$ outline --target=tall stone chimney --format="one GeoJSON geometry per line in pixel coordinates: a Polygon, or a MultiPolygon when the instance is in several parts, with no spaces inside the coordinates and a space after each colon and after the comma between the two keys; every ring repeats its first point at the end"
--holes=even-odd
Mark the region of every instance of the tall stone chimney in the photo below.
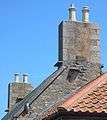
{"type": "Polygon", "coordinates": [[[15,73],[14,81],[11,83],[9,83],[8,88],[8,111],[11,111],[16,103],[21,102],[19,101],[23,100],[24,97],[31,91],[32,91],[33,88],[31,84],[28,83],[28,76],[29,75],[25,74],[24,73],[23,80],[20,80],[19,78],[19,74],[17,73],[15,73]]]}
{"type": "MultiPolygon", "coordinates": [[[[73,6],[70,6],[69,11],[69,19],[65,21],[62,21],[59,25],[59,50],[58,48],[59,54],[59,58],[57,64],[55,65],[59,67],[63,65],[75,66],[75,69],[80,69],[76,66],[80,65],[81,66],[85,66],[84,71],[85,69],[86,75],[84,76],[84,80],[88,80],[94,79],[98,76],[99,76],[101,72],[100,55],[100,29],[98,24],[90,22],[89,19],[89,10],[88,6],[83,7],[82,13],[83,11],[82,19],[83,17],[82,21],[76,21],[75,14],[75,9],[77,9],[73,6]]],[[[74,69],[73,67],[72,69],[74,69]]]]}

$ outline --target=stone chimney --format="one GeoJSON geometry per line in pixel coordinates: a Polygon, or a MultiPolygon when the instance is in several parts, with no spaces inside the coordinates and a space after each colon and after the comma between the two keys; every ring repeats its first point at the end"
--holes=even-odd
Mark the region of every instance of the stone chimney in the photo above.
{"type": "MultiPolygon", "coordinates": [[[[98,24],[92,23],[89,22],[89,7],[85,6],[82,11],[83,13],[82,17],[82,21],[76,21],[76,11],[74,6],[72,4],[71,7],[69,9],[69,20],[63,21],[59,24],[59,31],[58,29],[59,35],[59,47],[58,49],[59,53],[58,62],[54,65],[60,67],[63,65],[65,65],[76,66],[75,69],[79,69],[77,66],[79,65],[86,66],[83,68],[87,71],[84,72],[89,73],[83,78],[88,81],[89,80],[94,79],[98,76],[99,76],[101,72],[100,55],[100,29],[98,24]]],[[[73,67],[72,69],[74,69],[73,67]]]]}
{"type": "Polygon", "coordinates": [[[76,21],[76,9],[74,5],[72,3],[71,6],[69,8],[69,20],[72,21],[76,21]]]}
{"type": "Polygon", "coordinates": [[[23,80],[20,81],[19,78],[19,74],[17,73],[15,73],[15,77],[13,82],[11,83],[9,83],[8,88],[8,110],[6,110],[7,112],[12,110],[14,106],[16,103],[21,101],[21,99],[22,101],[24,97],[31,91],[32,91],[33,88],[31,84],[29,83],[28,82],[28,75],[26,74],[23,75],[23,80]]]}
{"type": "Polygon", "coordinates": [[[99,64],[100,62],[100,48],[99,43],[100,35],[99,37],[100,32],[99,25],[92,23],[89,22],[89,7],[85,6],[82,11],[83,13],[83,20],[81,21],[74,21],[76,20],[75,13],[75,9],[74,5],[70,5],[72,6],[69,9],[69,20],[63,21],[59,24],[59,55],[59,59],[58,61],[64,62],[69,63],[67,62],[72,62],[74,60],[86,60],[90,62],[97,63],[99,64]],[[86,23],[88,24],[83,24],[86,23]]]}
{"type": "Polygon", "coordinates": [[[88,6],[84,6],[82,12],[82,21],[86,23],[90,22],[89,21],[89,7],[88,6]]]}

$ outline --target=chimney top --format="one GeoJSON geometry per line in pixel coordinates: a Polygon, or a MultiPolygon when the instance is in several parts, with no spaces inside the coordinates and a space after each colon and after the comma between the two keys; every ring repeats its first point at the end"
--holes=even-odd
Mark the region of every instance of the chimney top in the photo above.
{"type": "Polygon", "coordinates": [[[83,13],[82,18],[82,20],[83,22],[88,23],[89,21],[89,7],[88,6],[84,6],[82,10],[82,15],[83,13]]]}
{"type": "Polygon", "coordinates": [[[89,10],[89,6],[84,6],[83,9],[85,10],[89,10]]]}
{"type": "Polygon", "coordinates": [[[71,4],[69,8],[70,10],[70,8],[74,8],[75,10],[75,5],[73,4],[71,4]]]}
{"type": "Polygon", "coordinates": [[[86,11],[89,12],[89,6],[84,6],[82,11],[86,11]]]}
{"type": "Polygon", "coordinates": [[[24,73],[23,76],[23,83],[28,83],[28,73],[24,73]]]}
{"type": "Polygon", "coordinates": [[[19,82],[19,73],[15,73],[14,76],[15,76],[14,80],[15,82],[19,82]]]}
{"type": "Polygon", "coordinates": [[[74,5],[75,4],[71,4],[69,8],[69,20],[72,21],[76,21],[76,9],[74,5]]]}

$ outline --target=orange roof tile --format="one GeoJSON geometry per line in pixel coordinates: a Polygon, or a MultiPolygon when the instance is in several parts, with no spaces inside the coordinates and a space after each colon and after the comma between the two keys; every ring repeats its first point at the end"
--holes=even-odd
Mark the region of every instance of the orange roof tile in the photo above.
{"type": "Polygon", "coordinates": [[[62,105],[59,106],[62,107],[68,110],[74,110],[76,112],[80,111],[83,112],[87,112],[85,111],[92,112],[99,112],[97,113],[103,112],[107,113],[107,73],[104,74],[96,79],[92,81],[85,86],[78,92],[64,101],[62,105]]]}
{"type": "Polygon", "coordinates": [[[80,112],[84,112],[95,113],[93,112],[99,113],[103,113],[101,112],[107,113],[107,73],[106,73],[102,75],[94,80],[93,80],[82,88],[77,92],[73,95],[72,95],[64,101],[62,101],[56,104],[46,111],[47,112],[42,113],[41,117],[45,117],[52,114],[53,113],[57,112],[58,107],[59,108],[63,108],[69,111],[80,112]]]}

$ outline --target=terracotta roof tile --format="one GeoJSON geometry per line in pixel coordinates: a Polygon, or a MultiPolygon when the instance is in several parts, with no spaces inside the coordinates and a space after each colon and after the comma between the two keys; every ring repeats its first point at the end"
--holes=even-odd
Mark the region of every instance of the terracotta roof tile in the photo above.
{"type": "Polygon", "coordinates": [[[94,105],[100,101],[96,98],[94,98],[92,102],[94,105]]]}
{"type": "MultiPolygon", "coordinates": [[[[83,112],[87,112],[87,108],[85,107],[84,107],[79,110],[79,111],[83,112]]],[[[75,112],[77,112],[76,110],[75,112]]]]}
{"type": "Polygon", "coordinates": [[[46,116],[51,114],[57,111],[57,108],[60,107],[65,109],[69,111],[80,112],[87,112],[91,113],[95,112],[100,113],[102,112],[107,113],[107,73],[106,73],[102,75],[96,79],[92,81],[86,85],[73,95],[72,95],[64,101],[62,101],[56,104],[48,110],[46,112],[42,113],[42,116],[46,117],[46,116]]]}
{"type": "Polygon", "coordinates": [[[99,101],[102,105],[107,104],[107,99],[103,99],[103,98],[99,101]]]}
{"type": "Polygon", "coordinates": [[[61,106],[62,107],[67,108],[65,109],[69,108],[69,110],[73,108],[73,110],[77,112],[77,111],[86,112],[86,111],[93,112],[97,112],[99,113],[105,111],[103,112],[107,112],[107,73],[94,80],[88,84],[77,93],[73,96],[72,96],[66,100],[65,101],[61,106]]]}

